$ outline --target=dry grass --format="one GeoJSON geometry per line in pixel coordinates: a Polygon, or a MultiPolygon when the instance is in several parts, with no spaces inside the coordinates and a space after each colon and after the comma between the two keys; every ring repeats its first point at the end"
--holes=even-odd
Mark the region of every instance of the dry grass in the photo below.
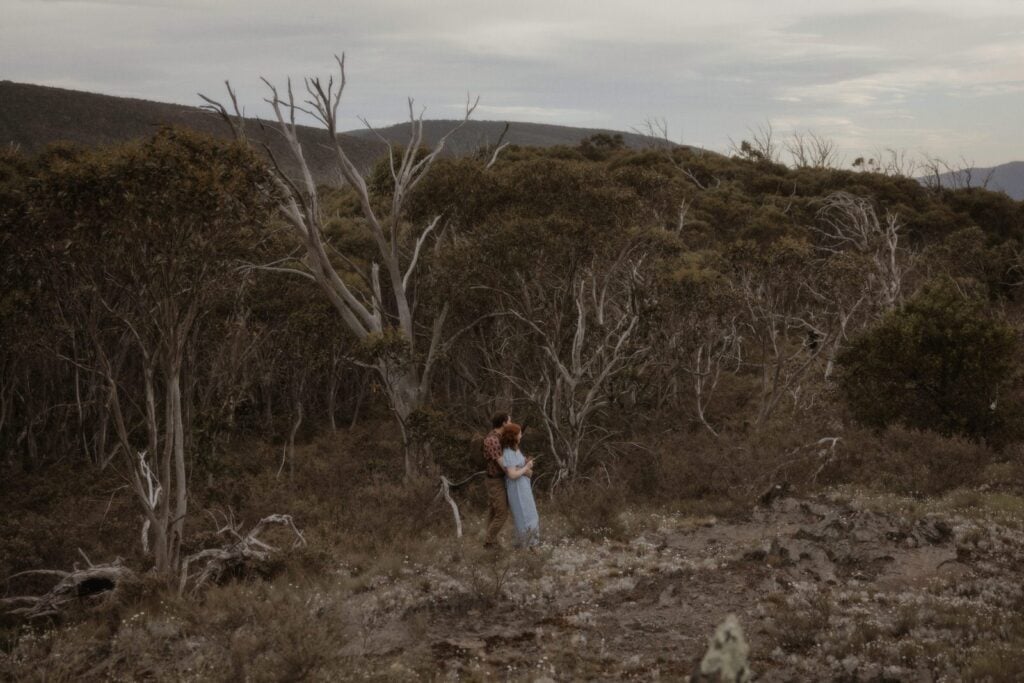
{"type": "MultiPolygon", "coordinates": [[[[844,678],[869,666],[881,676],[893,661],[904,669],[941,664],[974,680],[1013,680],[1020,667],[1010,654],[1024,638],[1019,601],[1005,580],[1015,569],[1004,560],[1024,553],[1017,537],[1024,526],[1024,498],[1015,494],[1016,463],[994,460],[976,473],[977,486],[947,489],[941,495],[909,497],[883,489],[890,476],[855,474],[848,449],[829,477],[854,480],[831,491],[830,498],[911,521],[937,514],[955,521],[956,544],[1003,574],[918,587],[893,597],[841,585],[759,592],[743,572],[750,565],[721,556],[709,545],[702,561],[687,552],[666,550],[666,539],[705,534],[717,545],[731,524],[743,524],[766,470],[752,467],[751,440],[690,441],[691,453],[680,442],[645,462],[619,463],[621,487],[591,483],[539,501],[545,545],[539,552],[485,551],[479,544],[486,512],[481,493],[471,487],[457,492],[467,536],[455,540],[449,509],[435,498],[434,484],[403,486],[393,465],[396,446],[374,427],[315,440],[297,449],[294,478],[275,478],[277,450],[255,443],[240,445],[212,477],[198,476],[194,543],[208,528],[203,508],[232,509],[241,521],[273,512],[291,512],[310,543],[280,558],[274,579],[248,578],[213,587],[196,600],[181,600],[157,585],[101,611],[78,610],[62,625],[23,630],[11,621],[0,642],[0,678],[37,680],[126,679],[282,680],[359,678],[385,680],[436,676],[441,661],[466,681],[493,675],[507,645],[475,634],[499,615],[538,626],[509,628],[510,647],[537,650],[536,661],[509,660],[518,678],[569,672],[582,677],[612,670],[625,677],[651,677],[654,670],[685,672],[677,658],[634,660],[604,645],[619,635],[609,614],[660,603],[668,581],[707,589],[685,599],[698,601],[719,591],[752,590],[750,614],[763,613],[767,621],[757,646],[762,671],[795,657],[794,676],[820,674],[813,663],[832,657],[828,676],[844,678]],[[646,499],[642,483],[646,467],[655,467],[657,485],[646,499]],[[701,465],[727,455],[736,459],[702,472],[701,465]]],[[[7,524],[27,531],[3,539],[4,550],[40,543],[34,562],[50,552],[35,534],[51,527],[23,523],[32,519],[73,519],[72,507],[97,495],[56,490],[35,510],[18,495],[40,495],[42,481],[19,494],[6,492],[7,501],[27,508],[9,517],[7,524]]],[[[986,451],[955,441],[938,448],[931,437],[870,436],[871,442],[909,457],[927,446],[940,451],[935,463],[986,451]]],[[[805,443],[807,433],[762,435],[762,447],[776,474],[796,471],[793,444],[805,443]]],[[[116,497],[110,509],[124,511],[123,527],[104,541],[110,549],[136,544],[130,502],[116,497]]],[[[97,501],[95,516],[80,514],[78,533],[87,534],[104,521],[97,501]]],[[[61,547],[50,556],[57,567],[70,565],[75,549],[61,547]]],[[[887,471],[904,471],[902,460],[887,471]]]]}

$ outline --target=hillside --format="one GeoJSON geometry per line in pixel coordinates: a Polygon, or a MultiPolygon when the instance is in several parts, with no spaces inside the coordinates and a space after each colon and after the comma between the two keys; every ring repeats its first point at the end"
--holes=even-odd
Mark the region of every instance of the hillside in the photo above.
{"type": "MultiPolygon", "coordinates": [[[[728,156],[691,149],[635,150],[606,138],[571,147],[515,146],[493,165],[458,148],[417,177],[410,154],[392,182],[375,172],[364,187],[318,187],[316,213],[282,213],[258,160],[237,146],[190,130],[165,128],[135,144],[39,154],[0,153],[0,476],[0,578],[0,680],[682,680],[699,665],[705,682],[707,638],[724,622],[758,681],[823,681],[1024,680],[1024,258],[1024,203],[980,188],[935,191],[910,177],[836,168],[788,167],[756,153],[728,156]],[[497,427],[531,461],[507,472],[520,501],[538,509],[532,524],[516,506],[500,530],[510,483],[485,477],[484,434],[497,427]]],[[[165,106],[64,93],[50,104],[51,133],[88,118],[96,137],[131,120],[144,134],[165,106]],[[60,120],[69,99],[92,108],[60,120]]],[[[212,121],[165,105],[184,120],[212,121]]],[[[361,133],[345,140],[374,150],[361,133]]]]}
{"type": "MultiPolygon", "coordinates": [[[[0,145],[13,145],[28,153],[37,152],[52,142],[67,141],[92,147],[112,144],[148,136],[162,125],[180,126],[222,138],[228,137],[228,131],[218,119],[200,108],[0,80],[0,145]]],[[[614,135],[616,131],[517,122],[511,124],[503,140],[517,145],[533,147],[574,146],[584,139],[599,133],[614,135]]],[[[501,136],[506,124],[498,121],[471,121],[449,140],[448,153],[459,156],[471,153],[482,146],[495,143],[501,136]]],[[[325,134],[320,129],[302,126],[299,135],[317,181],[328,185],[337,183],[331,152],[319,143],[325,134]]],[[[383,152],[383,145],[374,133],[365,129],[342,133],[344,147],[359,168],[366,171],[383,152]]],[[[279,137],[262,128],[256,119],[248,119],[247,132],[252,138],[268,144],[290,172],[296,171],[279,137]]],[[[424,122],[424,144],[432,145],[457,124],[453,121],[432,120],[424,122]]],[[[377,132],[388,141],[402,143],[408,140],[408,122],[382,128],[377,132]]],[[[627,147],[636,149],[658,144],[659,140],[632,133],[621,133],[627,147]]]]}
{"type": "MultiPolygon", "coordinates": [[[[161,125],[180,126],[220,138],[230,137],[229,131],[219,119],[200,108],[6,81],[0,81],[0,145],[13,145],[28,153],[37,152],[52,142],[65,141],[93,147],[107,145],[150,136],[161,125]]],[[[299,133],[312,169],[318,181],[327,184],[336,182],[330,150],[317,143],[325,134],[313,127],[301,127],[299,133]]],[[[358,137],[345,136],[343,144],[357,165],[366,170],[383,151],[379,142],[358,137]]],[[[280,136],[262,128],[255,119],[248,119],[246,130],[252,139],[267,143],[290,172],[298,170],[288,161],[289,157],[280,136]]]]}
{"type": "MultiPolygon", "coordinates": [[[[667,143],[659,139],[644,135],[605,129],[582,128],[523,122],[485,121],[471,121],[453,135],[446,144],[452,153],[462,156],[484,146],[494,145],[499,139],[514,145],[545,148],[563,145],[575,146],[583,140],[595,135],[621,135],[626,147],[633,149],[642,149],[667,143]],[[504,132],[507,124],[509,130],[504,132]]],[[[366,130],[350,131],[346,134],[367,139],[375,139],[377,134],[392,142],[402,143],[408,140],[410,124],[406,122],[381,128],[373,132],[366,130]]],[[[431,120],[424,122],[424,141],[430,146],[455,127],[458,122],[453,120],[431,120]]]]}
{"type": "Polygon", "coordinates": [[[987,180],[987,188],[996,191],[1001,191],[1017,201],[1024,201],[1024,161],[1015,161],[993,167],[979,168],[972,168],[965,171],[952,171],[940,175],[941,182],[944,187],[980,186],[987,180]]]}

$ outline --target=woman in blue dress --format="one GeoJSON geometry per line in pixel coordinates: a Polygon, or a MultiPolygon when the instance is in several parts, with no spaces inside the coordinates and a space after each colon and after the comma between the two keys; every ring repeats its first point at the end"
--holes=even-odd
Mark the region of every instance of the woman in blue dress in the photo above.
{"type": "Polygon", "coordinates": [[[499,436],[503,451],[502,457],[509,508],[515,525],[517,545],[534,546],[539,543],[539,517],[532,492],[531,479],[533,472],[533,460],[525,458],[519,447],[522,436],[522,429],[518,424],[508,423],[502,429],[499,436]]]}

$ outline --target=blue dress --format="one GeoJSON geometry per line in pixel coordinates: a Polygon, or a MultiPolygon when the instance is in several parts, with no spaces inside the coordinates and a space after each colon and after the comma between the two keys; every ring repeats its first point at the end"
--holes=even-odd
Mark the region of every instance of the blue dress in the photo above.
{"type": "MultiPolygon", "coordinates": [[[[516,540],[519,545],[533,546],[539,543],[539,517],[532,491],[530,478],[523,476],[516,479],[506,477],[505,481],[509,506],[516,531],[516,540]]],[[[525,466],[526,460],[521,451],[508,448],[503,449],[503,463],[506,468],[514,467],[519,468],[525,466]]]]}

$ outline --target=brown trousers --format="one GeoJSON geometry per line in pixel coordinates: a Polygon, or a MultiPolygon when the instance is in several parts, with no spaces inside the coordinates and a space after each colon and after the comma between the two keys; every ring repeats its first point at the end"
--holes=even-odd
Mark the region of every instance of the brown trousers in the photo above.
{"type": "Polygon", "coordinates": [[[489,509],[487,528],[484,544],[488,546],[496,544],[498,536],[502,529],[509,515],[507,495],[504,477],[488,477],[485,480],[489,509]]]}

